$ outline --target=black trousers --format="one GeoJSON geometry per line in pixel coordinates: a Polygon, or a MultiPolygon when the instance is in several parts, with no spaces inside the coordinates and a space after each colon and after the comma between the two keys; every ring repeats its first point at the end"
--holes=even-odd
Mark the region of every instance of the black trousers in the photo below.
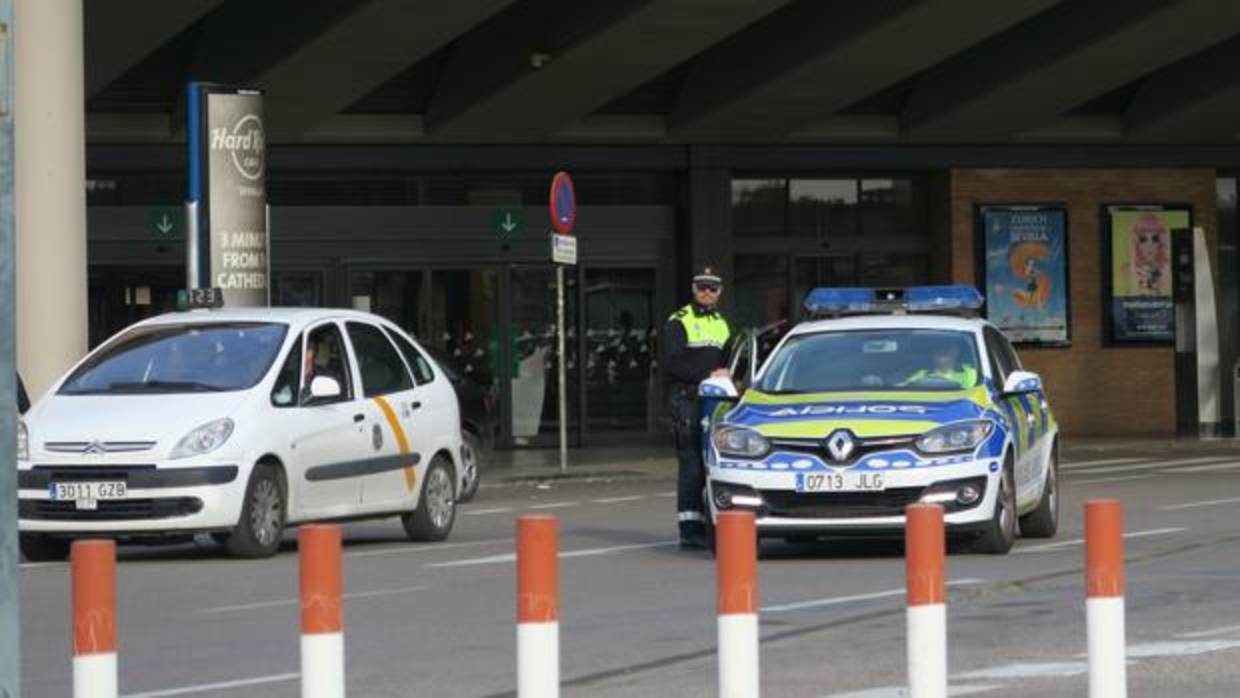
{"type": "Polygon", "coordinates": [[[672,427],[678,462],[678,478],[677,505],[679,526],[682,533],[701,528],[706,514],[702,500],[705,484],[705,472],[702,457],[702,436],[700,406],[697,400],[674,390],[671,402],[672,427]]]}

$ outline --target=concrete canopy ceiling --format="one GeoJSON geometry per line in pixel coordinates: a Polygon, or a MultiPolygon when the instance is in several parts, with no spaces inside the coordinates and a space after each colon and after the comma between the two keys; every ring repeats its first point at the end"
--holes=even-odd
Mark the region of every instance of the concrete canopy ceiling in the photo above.
{"type": "Polygon", "coordinates": [[[185,81],[200,80],[264,89],[268,130],[273,142],[390,143],[1005,143],[1040,142],[1084,143],[1231,144],[1240,133],[1240,3],[1233,0],[612,0],[335,0],[323,3],[300,0],[84,0],[88,140],[95,143],[170,142],[180,138],[185,81]]]}

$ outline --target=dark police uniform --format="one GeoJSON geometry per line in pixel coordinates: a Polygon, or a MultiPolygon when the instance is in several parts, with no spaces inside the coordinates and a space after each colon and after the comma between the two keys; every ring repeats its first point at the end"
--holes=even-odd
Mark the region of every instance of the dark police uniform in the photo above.
{"type": "Polygon", "coordinates": [[[671,422],[679,466],[677,503],[679,527],[682,543],[699,544],[703,542],[705,512],[702,500],[705,475],[701,452],[702,443],[701,418],[697,393],[699,383],[709,377],[714,370],[726,366],[726,347],[731,335],[728,323],[717,310],[707,310],[691,302],[671,315],[662,334],[662,368],[669,399],[671,422]]]}

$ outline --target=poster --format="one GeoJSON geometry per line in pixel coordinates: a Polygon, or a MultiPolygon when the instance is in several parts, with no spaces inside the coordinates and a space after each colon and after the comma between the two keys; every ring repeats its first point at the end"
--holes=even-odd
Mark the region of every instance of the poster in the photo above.
{"type": "Polygon", "coordinates": [[[1190,210],[1154,208],[1125,209],[1109,208],[1109,258],[1110,339],[1115,342],[1173,342],[1175,334],[1171,270],[1171,234],[1173,230],[1190,228],[1191,222],[1190,210]]]}
{"type": "Polygon", "coordinates": [[[984,260],[982,271],[988,319],[1002,330],[1012,342],[1063,345],[1069,343],[1068,275],[1066,221],[1066,210],[1058,207],[987,206],[981,208],[982,241],[984,260]]]}

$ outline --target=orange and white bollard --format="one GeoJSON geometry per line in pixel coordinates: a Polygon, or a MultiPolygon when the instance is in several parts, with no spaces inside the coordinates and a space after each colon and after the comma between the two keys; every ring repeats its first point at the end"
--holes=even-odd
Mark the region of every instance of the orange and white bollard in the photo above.
{"type": "Polygon", "coordinates": [[[907,643],[909,698],[947,698],[947,683],[945,579],[945,536],[942,507],[934,504],[913,504],[906,508],[907,643]]]}
{"type": "Polygon", "coordinates": [[[718,667],[719,697],[724,698],[756,698],[760,694],[757,559],[757,540],[754,514],[750,512],[719,512],[716,527],[718,578],[718,667]]]}
{"type": "Polygon", "coordinates": [[[345,679],[342,592],[342,534],[338,525],[307,525],[300,528],[298,538],[300,577],[301,627],[301,698],[342,698],[345,694],[345,679]]]}
{"type": "Polygon", "coordinates": [[[517,545],[517,648],[518,698],[556,698],[559,694],[558,556],[558,521],[556,517],[544,515],[526,515],[518,517],[516,525],[517,545]]]}
{"type": "Polygon", "coordinates": [[[1124,586],[1125,582],[1122,533],[1123,525],[1121,502],[1114,500],[1095,500],[1086,502],[1085,523],[1086,552],[1087,622],[1089,666],[1089,694],[1091,698],[1124,698],[1127,694],[1124,586]]]}
{"type": "Polygon", "coordinates": [[[113,540],[80,540],[73,543],[71,549],[72,607],[73,619],[73,698],[116,698],[118,694],[118,676],[116,630],[116,581],[115,568],[116,546],[113,540]]]}

